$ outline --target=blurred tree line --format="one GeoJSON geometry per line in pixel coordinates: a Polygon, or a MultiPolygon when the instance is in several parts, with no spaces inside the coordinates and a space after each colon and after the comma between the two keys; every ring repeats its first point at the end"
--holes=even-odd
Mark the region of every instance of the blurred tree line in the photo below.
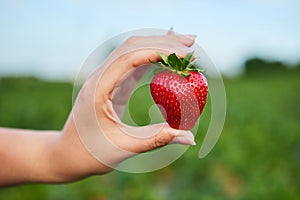
{"type": "Polygon", "coordinates": [[[261,74],[262,75],[266,75],[276,73],[284,72],[287,70],[300,70],[300,63],[292,65],[293,64],[287,64],[280,61],[268,61],[264,59],[258,58],[251,58],[246,61],[244,65],[245,73],[245,75],[257,75],[261,74]]]}

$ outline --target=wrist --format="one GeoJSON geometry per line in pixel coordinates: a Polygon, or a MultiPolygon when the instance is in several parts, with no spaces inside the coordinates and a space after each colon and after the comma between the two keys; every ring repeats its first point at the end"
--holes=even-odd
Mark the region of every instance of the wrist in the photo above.
{"type": "Polygon", "coordinates": [[[111,169],[98,161],[88,151],[82,143],[78,134],[75,123],[72,112],[65,126],[54,143],[50,153],[49,159],[51,163],[54,163],[53,173],[55,178],[58,182],[67,182],[76,180],[95,174],[102,174],[111,171],[111,169]]]}

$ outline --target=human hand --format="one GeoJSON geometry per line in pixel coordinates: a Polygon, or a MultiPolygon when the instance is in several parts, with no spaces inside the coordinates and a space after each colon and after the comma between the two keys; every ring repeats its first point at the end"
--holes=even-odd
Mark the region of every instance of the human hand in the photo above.
{"type": "Polygon", "coordinates": [[[103,173],[111,170],[124,160],[139,153],[145,152],[172,143],[176,143],[190,145],[194,145],[194,135],[189,131],[183,131],[170,128],[167,123],[157,124],[141,127],[135,127],[129,126],[121,122],[118,117],[122,115],[126,102],[138,80],[139,80],[146,70],[142,69],[149,67],[150,60],[155,62],[160,59],[158,51],[168,54],[175,52],[178,55],[183,57],[187,53],[191,51],[189,47],[193,45],[195,38],[191,35],[176,35],[170,30],[167,35],[159,36],[135,36],[130,38],[117,48],[111,54],[105,61],[90,77],[84,84],[79,94],[75,103],[71,114],[62,132],[62,144],[70,149],[70,155],[76,155],[80,157],[81,162],[77,165],[83,176],[86,174],[103,173]]]}
{"type": "Polygon", "coordinates": [[[62,131],[50,131],[32,130],[0,128],[0,161],[1,165],[0,176],[0,186],[24,183],[49,183],[68,182],[80,179],[93,174],[102,174],[110,171],[127,158],[171,143],[177,143],[189,145],[194,145],[194,137],[191,132],[172,129],[165,123],[139,127],[128,126],[120,121],[118,116],[122,115],[126,103],[134,87],[143,74],[151,67],[150,61],[159,61],[158,51],[168,54],[175,52],[178,56],[184,56],[190,49],[194,42],[193,35],[175,35],[171,30],[167,35],[159,36],[139,36],[130,38],[111,53],[105,61],[89,78],[82,87],[67,121],[62,131]]]}

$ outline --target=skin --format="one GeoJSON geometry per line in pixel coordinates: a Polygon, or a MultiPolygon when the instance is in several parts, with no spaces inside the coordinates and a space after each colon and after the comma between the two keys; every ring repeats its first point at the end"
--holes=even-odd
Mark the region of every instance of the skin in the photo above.
{"type": "MultiPolygon", "coordinates": [[[[0,186],[5,186],[28,183],[63,183],[75,181],[93,175],[98,175],[107,173],[124,160],[139,153],[147,152],[165,145],[172,143],[176,143],[188,145],[194,145],[194,138],[191,132],[176,130],[171,128],[165,124],[156,124],[144,127],[132,127],[124,125],[115,117],[115,113],[119,114],[123,112],[124,106],[121,104],[114,109],[112,105],[112,100],[114,96],[114,89],[125,74],[134,69],[149,63],[149,60],[154,61],[158,61],[159,57],[156,52],[159,51],[166,54],[175,53],[182,56],[191,51],[189,48],[194,42],[194,37],[191,35],[176,35],[170,30],[167,35],[157,36],[137,36],[131,37],[117,48],[115,49],[98,70],[96,70],[84,84],[80,92],[63,129],[59,131],[22,130],[20,129],[0,128],[0,186]],[[105,145],[100,146],[102,152],[110,152],[110,157],[103,163],[89,152],[80,139],[78,126],[82,123],[89,123],[89,121],[81,122],[85,119],[91,119],[90,113],[83,113],[84,118],[75,119],[77,114],[90,108],[96,109],[96,120],[98,121],[102,131],[96,133],[105,135],[105,137],[109,139],[101,142],[105,145]],[[133,137],[132,135],[124,134],[120,127],[128,132],[137,134],[142,133],[149,136],[143,138],[133,137]],[[107,149],[106,146],[107,141],[123,151],[107,149]],[[153,128],[160,128],[158,133],[151,135],[150,133],[153,128]],[[105,72],[102,71],[104,66],[105,72]]],[[[135,84],[127,83],[128,92],[135,84]]],[[[122,97],[126,98],[130,95],[130,91],[122,97]]]]}

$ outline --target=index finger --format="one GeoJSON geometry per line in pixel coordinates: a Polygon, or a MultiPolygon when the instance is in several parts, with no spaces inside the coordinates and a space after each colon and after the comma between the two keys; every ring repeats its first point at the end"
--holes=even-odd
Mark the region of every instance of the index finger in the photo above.
{"type": "Polygon", "coordinates": [[[189,47],[192,43],[183,42],[182,36],[168,35],[163,36],[146,37],[136,38],[132,38],[127,41],[120,47],[121,51],[117,49],[113,54],[114,59],[110,59],[110,63],[106,62],[106,70],[102,73],[98,75],[98,87],[96,93],[100,95],[104,95],[110,98],[115,87],[121,79],[129,75],[132,70],[136,67],[141,66],[145,64],[149,64],[150,60],[155,62],[161,59],[157,52],[159,51],[168,54],[175,52],[177,54],[183,57],[187,53],[191,51],[189,47]],[[116,53],[123,52],[121,55],[116,55],[116,53]],[[153,42],[149,41],[153,40],[153,42]],[[121,49],[123,48],[126,50],[121,49]]]}

